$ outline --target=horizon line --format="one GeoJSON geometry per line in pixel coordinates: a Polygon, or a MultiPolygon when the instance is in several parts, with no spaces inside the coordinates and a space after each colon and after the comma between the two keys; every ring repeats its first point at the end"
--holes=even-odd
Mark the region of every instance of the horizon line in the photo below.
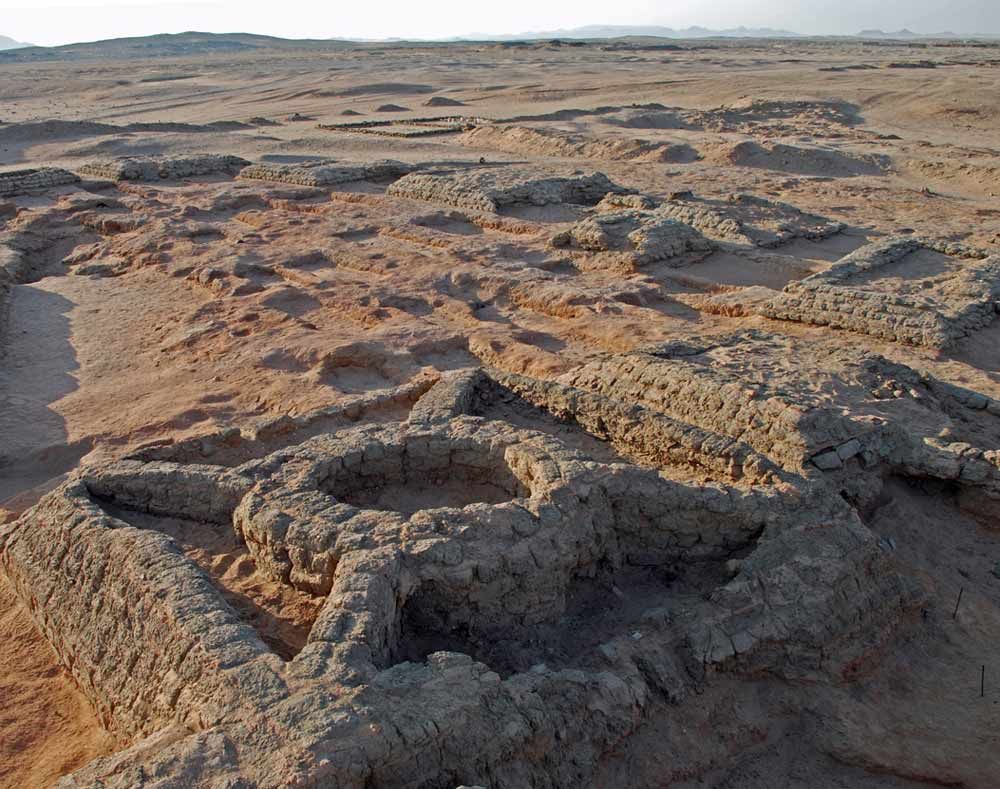
{"type": "Polygon", "coordinates": [[[515,33],[492,33],[476,31],[450,36],[414,37],[388,36],[380,37],[341,35],[293,38],[245,30],[233,30],[225,32],[192,29],[176,32],[158,32],[76,41],[59,44],[36,44],[21,41],[0,32],[0,36],[14,42],[18,45],[0,52],[11,52],[26,49],[57,49],[63,47],[164,36],[202,35],[219,36],[252,36],[290,42],[314,42],[337,41],[353,43],[469,43],[497,40],[515,41],[550,38],[570,38],[578,40],[603,40],[613,38],[638,37],[686,40],[684,35],[674,36],[635,32],[611,36],[601,35],[582,35],[583,31],[602,29],[613,31],[635,31],[650,29],[683,34],[690,31],[699,31],[705,33],[696,38],[750,38],[773,39],[792,38],[861,39],[869,37],[883,37],[892,40],[904,40],[908,37],[931,39],[956,37],[969,39],[1000,38],[1000,32],[967,32],[947,30],[930,33],[921,32],[905,27],[890,32],[879,28],[862,29],[854,33],[806,33],[768,26],[754,27],[743,25],[720,29],[693,25],[681,29],[659,24],[644,24],[626,25],[593,23],[570,28],[558,28],[550,30],[532,30],[515,33]],[[732,35],[740,30],[751,34],[744,36],[732,35]]]}

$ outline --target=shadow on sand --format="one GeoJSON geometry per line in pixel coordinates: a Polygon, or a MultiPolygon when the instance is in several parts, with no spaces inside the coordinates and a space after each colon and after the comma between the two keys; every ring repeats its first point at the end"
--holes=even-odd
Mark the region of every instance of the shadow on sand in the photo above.
{"type": "Polygon", "coordinates": [[[71,340],[69,313],[75,305],[72,301],[46,290],[38,283],[16,285],[11,291],[9,315],[5,326],[0,327],[0,507],[19,512],[30,505],[63,474],[72,469],[91,448],[90,439],[70,443],[65,419],[51,406],[79,387],[73,373],[79,366],[71,340]]]}

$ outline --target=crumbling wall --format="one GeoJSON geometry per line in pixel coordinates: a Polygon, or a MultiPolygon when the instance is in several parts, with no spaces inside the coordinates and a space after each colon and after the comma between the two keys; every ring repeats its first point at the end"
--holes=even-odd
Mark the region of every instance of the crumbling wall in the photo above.
{"type": "Polygon", "coordinates": [[[316,162],[293,165],[263,164],[256,164],[243,168],[238,175],[243,179],[272,181],[307,186],[325,186],[364,180],[379,180],[389,178],[398,178],[413,171],[414,166],[392,160],[384,160],[360,164],[316,162]]]}
{"type": "Polygon", "coordinates": [[[663,262],[675,266],[686,265],[704,258],[717,247],[693,227],[673,219],[662,218],[656,212],[625,210],[614,212],[596,213],[576,223],[569,229],[555,235],[550,243],[557,248],[575,248],[591,254],[582,254],[577,261],[578,266],[585,270],[610,268],[630,272],[652,263],[663,262]]]}
{"type": "Polygon", "coordinates": [[[405,176],[390,186],[386,193],[393,196],[435,202],[475,211],[498,212],[502,207],[520,204],[537,206],[562,203],[593,205],[600,201],[608,192],[628,192],[601,173],[595,172],[585,176],[539,176],[537,172],[506,168],[500,171],[474,170],[443,175],[416,173],[405,176]]]}
{"type": "Polygon", "coordinates": [[[781,293],[757,305],[758,311],[767,317],[833,327],[867,334],[885,339],[943,350],[951,347],[958,340],[991,323],[996,316],[1000,287],[1000,257],[988,257],[957,245],[940,244],[905,236],[862,247],[825,271],[787,285],[781,293]],[[891,264],[922,248],[968,257],[973,261],[962,267],[948,283],[920,296],[900,295],[852,287],[848,281],[852,276],[891,264]]]}
{"type": "MultiPolygon", "coordinates": [[[[482,372],[450,376],[428,392],[409,423],[364,426],[319,436],[233,469],[130,461],[110,465],[66,483],[2,532],[2,567],[69,669],[116,729],[129,737],[184,724],[193,735],[158,739],[82,770],[63,785],[129,786],[139,769],[170,787],[235,781],[265,787],[287,781],[349,787],[474,782],[493,785],[586,780],[606,753],[651,715],[664,713],[659,698],[682,699],[715,672],[760,672],[813,677],[839,670],[843,644],[857,637],[875,643],[919,600],[890,566],[876,539],[841,498],[801,481],[739,489],[719,483],[688,484],[625,463],[597,463],[553,436],[473,416],[446,416],[467,408],[491,383],[482,372]],[[229,609],[204,575],[162,533],[130,527],[108,514],[116,507],[222,523],[236,500],[231,522],[263,570],[280,581],[328,595],[304,649],[288,662],[276,657],[229,609]],[[675,617],[662,614],[663,582],[647,587],[649,611],[623,606],[614,617],[586,607],[564,622],[573,593],[600,578],[641,578],[689,570],[703,593],[670,598],[675,617]],[[349,503],[355,492],[401,484],[412,492],[456,475],[469,484],[516,479],[502,499],[400,512],[349,503]],[[536,644],[568,639],[576,645],[562,666],[534,662],[536,644]],[[503,645],[506,680],[470,654],[492,662],[496,645],[503,645]],[[566,750],[537,750],[559,730],[568,738],[566,750]]],[[[612,406],[575,391],[508,377],[506,387],[586,421],[620,415],[612,406]]]]}
{"type": "Polygon", "coordinates": [[[121,157],[116,159],[91,162],[81,166],[78,171],[85,175],[117,181],[147,181],[163,179],[177,179],[203,175],[218,174],[235,175],[251,163],[237,156],[208,154],[195,156],[145,157],[121,157]]]}
{"type": "Polygon", "coordinates": [[[58,168],[46,167],[35,169],[28,169],[0,172],[0,198],[18,195],[38,190],[43,190],[51,187],[71,184],[79,182],[80,178],[71,172],[58,168]]]}
{"type": "Polygon", "coordinates": [[[104,725],[124,741],[176,723],[195,730],[216,724],[237,702],[241,677],[274,673],[269,650],[218,596],[205,576],[192,565],[165,535],[133,528],[107,515],[94,500],[85,480],[77,480],[52,493],[26,517],[0,529],[0,559],[4,572],[59,659],[95,707],[104,725]]]}
{"type": "Polygon", "coordinates": [[[674,219],[692,226],[711,239],[736,244],[767,248],[777,247],[797,238],[819,240],[841,232],[845,224],[805,212],[791,205],[748,194],[733,194],[726,200],[699,199],[688,193],[664,202],[655,210],[664,217],[674,219]]]}
{"type": "Polygon", "coordinates": [[[703,365],[694,365],[680,360],[664,359],[649,353],[636,352],[607,358],[588,364],[563,376],[561,382],[573,387],[598,393],[622,403],[641,403],[656,411],[747,444],[788,469],[801,469],[815,452],[832,444],[842,443],[856,437],[857,429],[849,420],[830,416],[811,426],[804,424],[807,417],[817,421],[818,416],[810,417],[805,409],[793,405],[703,365]]]}
{"type": "Polygon", "coordinates": [[[600,159],[614,161],[691,162],[700,158],[698,152],[687,144],[615,137],[596,138],[531,127],[515,126],[481,125],[463,134],[459,141],[466,146],[516,153],[575,158],[600,159]]]}

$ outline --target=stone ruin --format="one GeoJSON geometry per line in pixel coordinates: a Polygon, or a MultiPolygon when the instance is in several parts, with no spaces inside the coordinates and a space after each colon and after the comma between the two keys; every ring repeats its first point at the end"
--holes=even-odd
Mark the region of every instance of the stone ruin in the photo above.
{"type": "Polygon", "coordinates": [[[647,195],[610,192],[595,206],[593,213],[554,235],[550,242],[553,247],[577,253],[573,262],[583,270],[608,269],[631,273],[654,263],[663,263],[672,267],[682,267],[698,262],[723,246],[778,247],[797,238],[818,240],[842,231],[844,226],[815,215],[807,214],[792,206],[745,194],[731,196],[724,201],[696,197],[682,190],[661,203],[647,195]]]}
{"type": "Polygon", "coordinates": [[[788,284],[781,293],[762,300],[754,310],[767,317],[821,325],[859,332],[885,339],[942,350],[952,347],[957,341],[991,323],[1000,305],[1000,257],[960,245],[908,237],[886,239],[861,248],[824,271],[788,284]],[[908,277],[908,258],[921,250],[952,258],[946,271],[929,276],[908,277]],[[890,273],[897,273],[897,279],[890,279],[890,273]]]}
{"type": "Polygon", "coordinates": [[[702,259],[716,249],[716,245],[691,226],[674,219],[664,218],[654,211],[622,210],[615,212],[598,212],[576,223],[568,230],[556,234],[551,241],[552,247],[574,249],[597,254],[581,256],[578,263],[582,269],[609,268],[630,272],[653,263],[664,262],[671,266],[683,266],[702,259]]]}
{"type": "Polygon", "coordinates": [[[240,179],[272,181],[304,186],[325,186],[364,180],[397,179],[413,171],[415,166],[393,160],[383,160],[366,163],[337,163],[326,161],[304,162],[291,165],[269,164],[265,163],[255,164],[242,169],[239,174],[240,179]]]}
{"type": "Polygon", "coordinates": [[[669,419],[648,420],[645,411],[561,384],[475,370],[445,376],[416,402],[407,421],[323,433],[235,465],[214,465],[214,452],[196,462],[126,460],[80,472],[0,532],[2,567],[54,649],[111,730],[130,746],[61,780],[62,787],[303,785],[341,786],[570,785],[588,782],[602,753],[718,676],[829,677],[886,637],[902,612],[920,604],[915,587],[893,570],[883,545],[826,482],[783,472],[738,441],[669,419]],[[301,644],[270,644],[230,605],[210,554],[200,567],[184,544],[168,535],[182,528],[188,542],[229,539],[274,583],[317,602],[301,644]],[[722,467],[740,474],[712,474],[729,482],[698,480],[697,474],[722,467]]]}
{"type": "Polygon", "coordinates": [[[820,240],[844,231],[845,225],[818,215],[807,213],[791,205],[748,194],[734,194],[725,199],[702,198],[686,193],[680,193],[673,198],[664,202],[657,210],[661,215],[691,225],[712,240],[744,246],[771,248],[780,246],[798,238],[820,240]]]}
{"type": "Polygon", "coordinates": [[[522,204],[539,206],[562,203],[593,205],[599,202],[609,193],[627,193],[631,191],[613,183],[604,173],[596,172],[586,175],[564,176],[539,175],[537,170],[509,167],[499,170],[491,169],[454,172],[445,174],[414,173],[401,178],[387,189],[387,195],[440,203],[470,210],[496,213],[505,207],[522,204]]]}
{"type": "Polygon", "coordinates": [[[780,469],[812,478],[819,472],[832,476],[862,503],[877,495],[884,472],[960,485],[961,502],[971,510],[994,514],[1000,504],[1000,452],[990,447],[1000,434],[1000,403],[981,394],[939,380],[880,356],[850,349],[811,357],[808,343],[754,331],[697,342],[673,342],[594,360],[559,378],[563,385],[597,394],[620,403],[636,403],[656,412],[732,439],[752,449],[780,469]],[[784,370],[754,359],[763,347],[775,356],[799,360],[784,370]],[[993,438],[984,442],[983,435],[966,427],[977,413],[985,417],[993,438]]]}
{"type": "Polygon", "coordinates": [[[510,153],[619,161],[669,162],[690,162],[701,158],[692,146],[683,143],[665,142],[631,138],[600,138],[542,128],[488,124],[478,126],[462,135],[460,143],[470,147],[510,153]]]}
{"type": "Polygon", "coordinates": [[[65,169],[50,167],[44,167],[35,169],[24,169],[0,172],[0,197],[10,197],[48,188],[76,183],[80,181],[79,177],[65,169]]]}
{"type": "MultiPolygon", "coordinates": [[[[872,354],[847,349],[811,351],[807,342],[756,331],[605,353],[550,382],[493,368],[434,374],[330,408],[140,449],[123,460],[80,470],[17,520],[0,526],[0,566],[61,662],[124,749],[61,779],[61,787],[440,786],[588,785],[604,759],[649,722],[671,720],[677,706],[714,682],[766,676],[836,684],[888,640],[897,623],[924,603],[916,581],[898,573],[887,546],[858,515],[878,497],[884,476],[899,475],[955,485],[963,508],[995,517],[1000,489],[1000,402],[872,354]],[[300,604],[297,617],[240,587],[222,570],[233,558],[300,604]]],[[[239,178],[317,186],[363,179],[398,179],[386,193],[472,209],[478,217],[444,211],[408,219],[413,228],[513,221],[489,215],[516,204],[598,205],[555,243],[579,255],[578,266],[620,269],[695,259],[724,244],[769,246],[838,230],[789,206],[742,196],[722,210],[675,216],[680,205],[719,203],[680,196],[663,203],[619,187],[603,175],[537,177],[514,169],[428,174],[397,162],[245,166],[239,178]]],[[[946,297],[970,327],[993,313],[994,260],[961,247],[906,239],[869,247],[768,299],[851,288],[924,248],[963,261],[897,297],[939,308],[946,297]]],[[[546,297],[546,287],[584,294],[586,286],[526,279],[508,291],[514,303],[546,297]]],[[[24,262],[14,248],[0,247],[0,272],[13,281],[24,262]]],[[[74,204],[85,216],[97,198],[85,197],[74,204]]]]}
{"type": "Polygon", "coordinates": [[[91,162],[81,166],[78,171],[87,176],[115,181],[153,181],[163,179],[177,179],[216,174],[235,175],[251,163],[237,156],[208,154],[193,156],[140,157],[120,157],[115,159],[91,162]]]}

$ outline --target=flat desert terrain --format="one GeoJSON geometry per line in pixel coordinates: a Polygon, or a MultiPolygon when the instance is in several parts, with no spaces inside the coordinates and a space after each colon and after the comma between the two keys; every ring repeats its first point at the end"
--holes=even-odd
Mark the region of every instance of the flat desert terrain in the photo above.
{"type": "Polygon", "coordinates": [[[1000,200],[1000,44],[828,40],[644,41],[421,44],[287,43],[184,36],[130,48],[0,55],[0,779],[2,787],[799,787],[994,787],[1000,784],[1000,200]]]}

